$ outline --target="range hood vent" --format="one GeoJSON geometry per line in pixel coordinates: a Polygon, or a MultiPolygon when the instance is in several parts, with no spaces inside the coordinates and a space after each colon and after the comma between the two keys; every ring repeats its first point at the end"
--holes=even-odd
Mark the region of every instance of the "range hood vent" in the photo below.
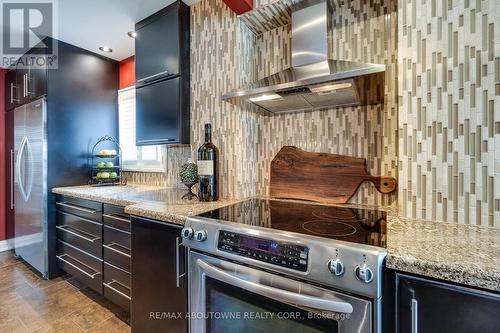
{"type": "Polygon", "coordinates": [[[320,109],[326,109],[334,107],[378,104],[384,101],[384,79],[385,65],[365,63],[328,59],[328,20],[332,14],[326,0],[305,0],[292,5],[292,67],[250,84],[244,88],[222,95],[223,100],[236,104],[252,103],[272,113],[293,112],[320,109]]]}

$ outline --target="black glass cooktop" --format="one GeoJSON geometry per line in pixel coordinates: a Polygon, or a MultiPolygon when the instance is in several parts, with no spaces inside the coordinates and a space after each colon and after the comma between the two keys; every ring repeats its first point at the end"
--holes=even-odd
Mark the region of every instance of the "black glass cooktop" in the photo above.
{"type": "Polygon", "coordinates": [[[305,234],[382,247],[386,247],[386,212],[375,210],[313,204],[291,201],[250,199],[242,202],[205,213],[199,216],[252,225],[305,234]]]}

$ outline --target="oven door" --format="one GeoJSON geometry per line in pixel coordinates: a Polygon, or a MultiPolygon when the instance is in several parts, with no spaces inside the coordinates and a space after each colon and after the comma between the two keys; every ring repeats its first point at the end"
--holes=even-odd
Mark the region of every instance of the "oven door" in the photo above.
{"type": "Polygon", "coordinates": [[[190,333],[263,332],[282,333],[299,332],[303,333],[336,332],[352,332],[365,333],[372,332],[372,305],[371,301],[343,294],[257,269],[190,251],[189,262],[190,333]]]}

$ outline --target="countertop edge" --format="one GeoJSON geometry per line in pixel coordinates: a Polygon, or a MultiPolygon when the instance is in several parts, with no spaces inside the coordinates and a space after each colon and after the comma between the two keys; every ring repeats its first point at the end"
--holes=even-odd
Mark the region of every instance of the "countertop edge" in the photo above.
{"type": "Polygon", "coordinates": [[[127,206],[136,204],[138,202],[130,201],[132,200],[119,199],[108,197],[91,194],[77,193],[71,192],[71,190],[66,190],[63,188],[53,188],[52,191],[53,193],[70,197],[75,198],[101,202],[107,204],[115,205],[120,206],[126,207],[127,206]]]}
{"type": "Polygon", "coordinates": [[[470,268],[466,268],[454,263],[445,264],[411,257],[398,255],[388,252],[386,259],[386,267],[404,273],[413,274],[436,279],[446,282],[454,282],[469,287],[483,289],[496,292],[500,292],[500,276],[498,272],[494,272],[486,271],[478,267],[470,268]]]}

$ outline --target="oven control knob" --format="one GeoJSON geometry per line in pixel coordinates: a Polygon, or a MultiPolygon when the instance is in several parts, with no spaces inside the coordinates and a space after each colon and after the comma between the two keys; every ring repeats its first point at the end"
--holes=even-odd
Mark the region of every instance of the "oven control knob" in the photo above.
{"type": "Polygon", "coordinates": [[[365,283],[369,283],[373,280],[374,276],[374,274],[371,268],[367,265],[363,263],[363,264],[356,266],[355,270],[354,271],[356,277],[361,281],[365,283]]]}
{"type": "Polygon", "coordinates": [[[206,240],[207,238],[207,234],[205,230],[199,230],[194,233],[194,239],[199,242],[202,242],[206,240]]]}
{"type": "Polygon", "coordinates": [[[186,227],[182,229],[181,234],[182,238],[185,239],[191,239],[193,237],[194,233],[193,229],[190,227],[186,227]]]}
{"type": "Polygon", "coordinates": [[[333,259],[329,261],[328,266],[330,272],[336,276],[340,276],[343,275],[344,271],[344,265],[340,259],[333,259]]]}

